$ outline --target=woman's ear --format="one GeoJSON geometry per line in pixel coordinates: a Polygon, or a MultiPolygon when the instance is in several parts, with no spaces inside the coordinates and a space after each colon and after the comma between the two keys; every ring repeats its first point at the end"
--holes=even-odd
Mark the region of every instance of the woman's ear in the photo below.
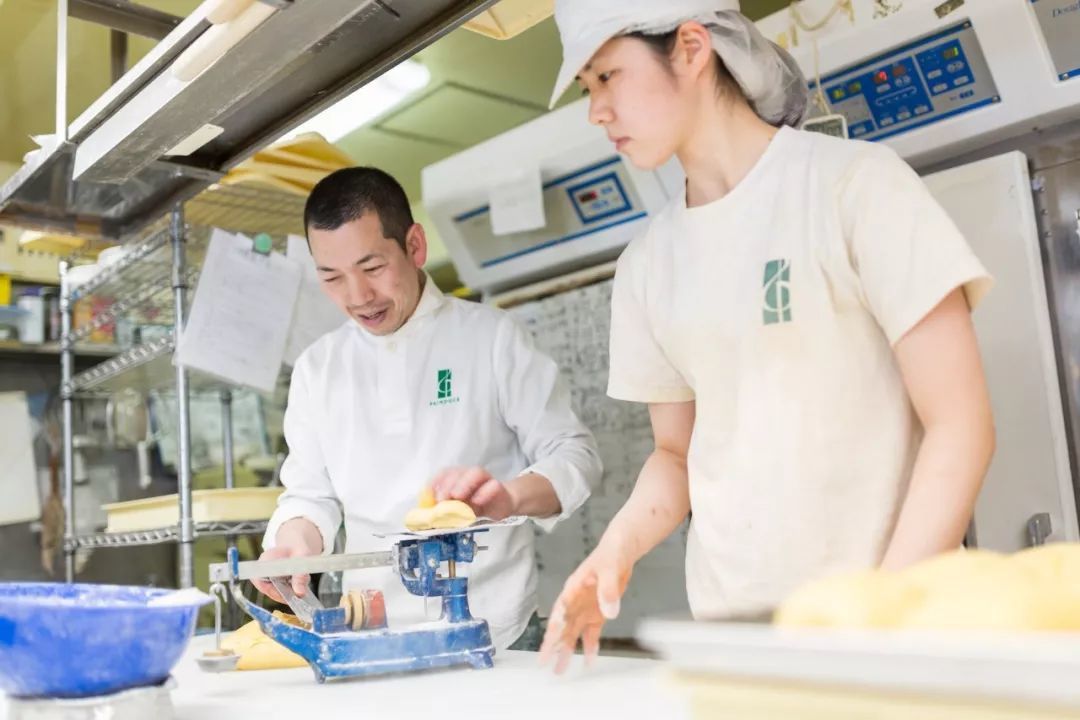
{"type": "Polygon", "coordinates": [[[672,59],[672,66],[675,73],[688,78],[695,78],[705,73],[712,63],[714,53],[711,34],[701,23],[694,21],[688,21],[680,25],[677,31],[674,52],[672,59]]]}

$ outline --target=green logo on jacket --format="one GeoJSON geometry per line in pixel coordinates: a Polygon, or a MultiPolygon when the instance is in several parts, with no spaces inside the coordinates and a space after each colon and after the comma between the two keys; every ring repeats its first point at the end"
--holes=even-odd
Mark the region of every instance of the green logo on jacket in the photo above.
{"type": "Polygon", "coordinates": [[[437,370],[437,399],[441,400],[450,398],[452,394],[452,371],[448,369],[437,370]]]}
{"type": "Polygon", "coordinates": [[[438,406],[460,402],[460,398],[453,395],[453,377],[452,370],[448,369],[439,369],[436,374],[436,399],[430,403],[430,406],[438,406]]]}

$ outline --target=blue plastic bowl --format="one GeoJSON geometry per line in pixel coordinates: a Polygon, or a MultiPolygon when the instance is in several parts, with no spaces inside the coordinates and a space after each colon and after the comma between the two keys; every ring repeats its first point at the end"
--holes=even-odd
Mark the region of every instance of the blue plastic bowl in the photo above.
{"type": "Polygon", "coordinates": [[[192,637],[198,609],[205,601],[196,599],[189,604],[151,607],[146,604],[157,595],[169,594],[168,590],[120,586],[48,583],[0,583],[0,690],[15,698],[74,698],[104,695],[135,687],[156,685],[165,681],[192,637]]]}

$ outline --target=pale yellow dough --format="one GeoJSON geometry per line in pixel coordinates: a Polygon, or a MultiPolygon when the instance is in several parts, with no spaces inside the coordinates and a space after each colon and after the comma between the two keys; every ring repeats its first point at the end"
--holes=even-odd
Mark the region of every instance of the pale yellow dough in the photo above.
{"type": "MultiPolygon", "coordinates": [[[[254,620],[242,626],[222,640],[222,648],[234,651],[239,657],[237,670],[261,670],[298,668],[307,666],[307,661],[278,643],[263,633],[257,622],[254,620]]],[[[273,615],[278,619],[289,624],[300,626],[301,622],[294,617],[276,610],[273,615]]]]}
{"type": "Polygon", "coordinates": [[[437,529],[456,529],[466,527],[474,523],[476,519],[475,513],[469,505],[461,501],[455,500],[446,500],[436,504],[432,507],[417,507],[407,513],[404,523],[409,530],[418,531],[437,529]]]}
{"type": "Polygon", "coordinates": [[[876,571],[868,570],[859,572],[836,575],[803,586],[785,601],[777,611],[774,620],[776,624],[786,626],[812,627],[889,627],[906,612],[908,607],[917,597],[912,589],[890,576],[884,576],[876,571]]]}
{"type": "Polygon", "coordinates": [[[959,551],[943,554],[896,573],[873,570],[838,575],[811,582],[795,591],[778,609],[773,619],[777,625],[793,627],[948,629],[1024,631],[1080,631],[1080,543],[1046,545],[1007,556],[985,551],[959,551]]]}

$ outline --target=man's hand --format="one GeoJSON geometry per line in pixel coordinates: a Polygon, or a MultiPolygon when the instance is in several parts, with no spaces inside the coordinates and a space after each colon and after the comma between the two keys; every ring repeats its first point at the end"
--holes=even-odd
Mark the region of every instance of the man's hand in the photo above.
{"type": "Polygon", "coordinates": [[[480,467],[457,467],[444,470],[435,476],[431,487],[437,501],[450,500],[459,500],[471,506],[478,517],[483,517],[498,521],[517,514],[518,502],[511,487],[492,477],[487,471],[480,467]]]}
{"type": "MultiPolygon", "coordinates": [[[[276,535],[276,546],[262,553],[259,560],[275,560],[289,558],[309,557],[321,555],[323,548],[322,536],[317,527],[311,521],[301,517],[292,519],[282,524],[276,535]]],[[[305,573],[291,577],[292,592],[301,597],[306,594],[311,577],[305,573]]],[[[277,602],[286,602],[266,579],[253,579],[252,583],[261,592],[277,602]]]]}

